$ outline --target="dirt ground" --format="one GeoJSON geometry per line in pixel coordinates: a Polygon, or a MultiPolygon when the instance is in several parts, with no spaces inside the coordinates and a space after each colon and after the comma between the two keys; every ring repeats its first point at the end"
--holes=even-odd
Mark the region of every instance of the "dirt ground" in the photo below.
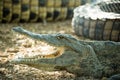
{"type": "Polygon", "coordinates": [[[6,61],[12,58],[13,58],[13,56],[12,54],[18,53],[26,55],[29,53],[29,54],[47,52],[49,53],[52,48],[49,46],[48,45],[46,49],[46,44],[34,40],[26,37],[24,36],[19,35],[11,30],[12,28],[13,27],[20,26],[26,29],[36,33],[43,33],[47,34],[56,33],[65,33],[70,34],[82,40],[88,40],[90,39],[81,38],[83,37],[78,37],[75,35],[71,25],[71,20],[66,20],[68,21],[51,22],[46,23],[48,24],[38,23],[20,23],[0,24],[0,80],[98,80],[100,79],[95,79],[91,77],[83,77],[85,76],[78,77],[75,75],[65,71],[49,71],[37,69],[36,68],[21,64],[14,64],[6,63],[6,61]],[[9,54],[9,58],[8,56],[9,54]]]}

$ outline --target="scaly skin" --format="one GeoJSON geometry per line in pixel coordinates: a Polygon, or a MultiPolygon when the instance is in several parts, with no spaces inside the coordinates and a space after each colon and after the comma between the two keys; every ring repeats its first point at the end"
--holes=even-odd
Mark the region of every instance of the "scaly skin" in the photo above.
{"type": "Polygon", "coordinates": [[[13,28],[14,31],[19,33],[30,37],[37,40],[45,42],[50,45],[58,48],[56,51],[49,55],[40,55],[29,57],[22,57],[16,58],[10,61],[11,63],[20,64],[25,64],[36,67],[37,68],[45,67],[51,69],[51,70],[58,69],[64,69],[72,73],[74,73],[78,75],[79,76],[83,75],[97,77],[106,76],[110,75],[114,73],[119,73],[120,71],[120,44],[119,42],[105,41],[98,41],[88,42],[80,41],[76,39],[72,36],[68,34],[39,34],[33,33],[24,29],[20,27],[17,27],[13,28]]]}

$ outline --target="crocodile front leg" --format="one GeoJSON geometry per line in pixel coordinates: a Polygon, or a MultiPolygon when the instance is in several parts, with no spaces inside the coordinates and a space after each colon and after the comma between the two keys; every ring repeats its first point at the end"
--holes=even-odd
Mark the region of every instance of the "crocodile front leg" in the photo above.
{"type": "Polygon", "coordinates": [[[90,75],[96,77],[101,77],[102,75],[103,67],[98,59],[96,54],[95,53],[93,49],[90,45],[87,45],[86,47],[87,51],[84,51],[83,59],[81,63],[80,64],[80,65],[83,70],[84,73],[85,71],[85,75],[90,75]]]}

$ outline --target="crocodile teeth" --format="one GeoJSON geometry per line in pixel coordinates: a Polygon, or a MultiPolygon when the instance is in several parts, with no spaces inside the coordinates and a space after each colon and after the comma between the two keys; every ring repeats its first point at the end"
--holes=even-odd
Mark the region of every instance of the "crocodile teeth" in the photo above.
{"type": "Polygon", "coordinates": [[[49,59],[54,58],[61,56],[64,52],[64,47],[59,47],[58,49],[50,54],[44,54],[46,55],[41,54],[43,55],[40,54],[38,55],[25,57],[25,56],[19,53],[20,54],[16,54],[16,56],[9,62],[14,63],[21,63],[30,62],[34,62],[41,59],[47,59],[45,58],[49,59]]]}

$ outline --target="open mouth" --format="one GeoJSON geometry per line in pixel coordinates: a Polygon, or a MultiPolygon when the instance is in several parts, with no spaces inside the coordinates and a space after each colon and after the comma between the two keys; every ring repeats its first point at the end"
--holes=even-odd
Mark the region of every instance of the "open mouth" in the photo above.
{"type": "Polygon", "coordinates": [[[33,61],[41,59],[49,59],[59,57],[64,51],[64,47],[58,47],[60,46],[56,47],[57,44],[56,44],[51,41],[55,41],[53,40],[57,38],[53,38],[50,40],[49,41],[50,37],[48,35],[40,34],[33,33],[24,29],[21,27],[16,27],[12,29],[14,31],[23,35],[16,35],[15,33],[15,35],[17,39],[14,41],[16,41],[16,45],[18,45],[19,49],[19,50],[15,55],[13,58],[13,62],[15,60],[28,60],[32,61],[33,59],[33,61]],[[48,40],[48,45],[47,43],[46,40],[47,42],[48,40]],[[27,38],[30,37],[32,38],[27,38]],[[46,43],[42,43],[45,42],[46,42],[46,43]]]}
{"type": "MultiPolygon", "coordinates": [[[[36,41],[30,38],[27,38],[27,37],[23,35],[18,35],[17,33],[16,38],[18,38],[14,41],[16,41],[16,47],[15,48],[19,49],[17,50],[19,51],[14,53],[16,54],[11,57],[13,58],[9,58],[14,61],[14,60],[21,59],[28,59],[35,60],[44,59],[48,59],[55,58],[61,56],[64,52],[64,47],[55,47],[48,44],[40,41],[36,41]]],[[[9,53],[10,51],[10,53],[13,51],[8,50],[9,53]]]]}
{"type": "Polygon", "coordinates": [[[43,45],[38,45],[40,46],[36,45],[37,46],[39,47],[35,48],[37,47],[32,47],[30,52],[29,50],[29,53],[24,53],[24,56],[19,57],[17,58],[26,59],[33,59],[37,60],[42,59],[47,59],[45,58],[49,59],[54,58],[61,56],[64,51],[64,48],[63,47],[59,47],[57,48],[49,45],[45,43],[41,42],[43,45]]]}

